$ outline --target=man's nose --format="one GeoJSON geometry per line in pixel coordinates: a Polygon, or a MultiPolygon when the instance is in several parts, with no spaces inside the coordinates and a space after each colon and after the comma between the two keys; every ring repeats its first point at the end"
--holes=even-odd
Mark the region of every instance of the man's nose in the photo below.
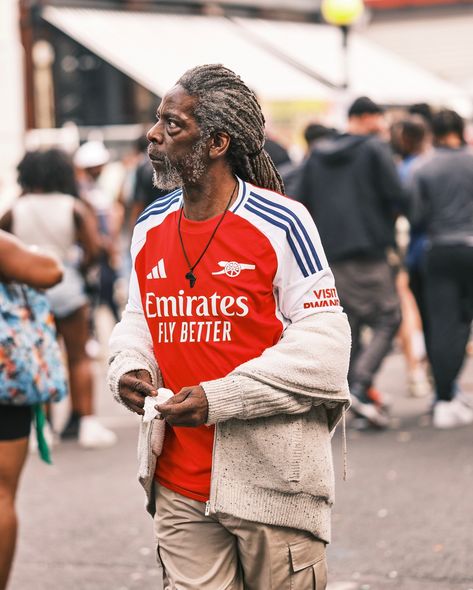
{"type": "Polygon", "coordinates": [[[152,143],[162,143],[163,136],[160,127],[160,122],[158,122],[147,132],[146,136],[149,142],[152,143]]]}

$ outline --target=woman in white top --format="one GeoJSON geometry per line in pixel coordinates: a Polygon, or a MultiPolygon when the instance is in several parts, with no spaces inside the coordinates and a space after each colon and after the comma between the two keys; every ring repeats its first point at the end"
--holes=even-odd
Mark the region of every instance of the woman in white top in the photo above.
{"type": "Polygon", "coordinates": [[[0,228],[12,233],[27,244],[39,246],[43,251],[54,253],[64,264],[64,278],[59,284],[47,291],[59,334],[63,337],[67,353],[72,407],[72,414],[79,417],[78,437],[81,445],[87,447],[110,446],[116,439],[114,433],[104,428],[94,417],[92,365],[86,351],[86,344],[89,338],[89,327],[90,311],[83,273],[97,257],[99,252],[99,239],[93,215],[85,204],[75,196],[77,192],[72,161],[66,153],[58,149],[27,153],[18,166],[18,178],[23,194],[0,220],[0,228]]]}

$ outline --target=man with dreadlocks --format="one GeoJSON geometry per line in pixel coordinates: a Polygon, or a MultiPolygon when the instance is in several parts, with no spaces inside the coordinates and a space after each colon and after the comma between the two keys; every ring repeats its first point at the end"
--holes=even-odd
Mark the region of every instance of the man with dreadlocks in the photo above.
{"type": "Polygon", "coordinates": [[[155,126],[148,132],[150,158],[155,171],[155,184],[161,188],[183,187],[152,203],[137,220],[132,242],[133,270],[127,307],[111,338],[110,386],[118,400],[143,417],[139,447],[139,476],[148,496],[148,510],[155,515],[155,530],[165,589],[236,590],[322,589],[326,587],[325,545],[330,539],[330,512],[333,500],[333,470],[329,437],[349,403],[347,376],[350,341],[348,322],[341,309],[333,279],[316,229],[305,207],[282,196],[284,184],[264,149],[264,118],[255,96],[235,73],[220,65],[205,65],[188,70],[160,102],[155,126]],[[162,385],[175,394],[164,404],[162,385]]]}

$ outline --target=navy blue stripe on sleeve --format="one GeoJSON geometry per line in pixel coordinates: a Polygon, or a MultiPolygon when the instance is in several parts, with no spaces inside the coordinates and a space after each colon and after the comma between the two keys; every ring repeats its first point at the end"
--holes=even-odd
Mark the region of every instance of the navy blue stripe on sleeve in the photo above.
{"type": "Polygon", "coordinates": [[[173,205],[181,200],[181,194],[177,195],[170,201],[160,207],[156,207],[148,211],[146,215],[145,214],[141,215],[139,219],[137,220],[136,225],[144,221],[150,217],[156,215],[161,214],[169,210],[173,205]]]}
{"type": "MultiPolygon", "coordinates": [[[[296,214],[292,210],[266,198],[252,191],[251,190],[250,195],[273,210],[272,214],[282,218],[282,216],[277,212],[282,211],[287,216],[292,218],[298,226],[299,231],[295,230],[304,242],[305,246],[305,251],[308,255],[307,247],[312,256],[312,263],[314,263],[318,270],[322,270],[322,265],[313,243],[304,225],[296,214]]],[[[306,256],[306,259],[310,268],[311,264],[306,256]]],[[[288,223],[291,220],[287,219],[288,223]]]]}
{"type": "Polygon", "coordinates": [[[174,198],[182,193],[182,189],[179,188],[172,192],[167,195],[160,197],[154,201],[142,212],[137,221],[137,224],[148,217],[148,213],[156,208],[160,208],[174,200],[174,198]]]}
{"type": "Polygon", "coordinates": [[[246,201],[248,202],[244,205],[244,208],[273,225],[285,231],[289,245],[294,255],[300,269],[304,277],[308,277],[310,273],[313,274],[308,272],[301,258],[297,248],[292,238],[290,230],[288,226],[270,217],[261,211],[251,206],[250,201],[246,201]]]}
{"type": "Polygon", "coordinates": [[[246,194],[246,182],[243,181],[242,184],[242,195],[238,203],[232,210],[233,213],[235,213],[244,201],[246,194]]]}

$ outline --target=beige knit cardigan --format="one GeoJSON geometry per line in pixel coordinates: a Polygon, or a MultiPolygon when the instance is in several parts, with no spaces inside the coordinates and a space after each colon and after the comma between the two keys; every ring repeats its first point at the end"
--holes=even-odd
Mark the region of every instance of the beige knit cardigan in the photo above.
{"type": "MultiPolygon", "coordinates": [[[[334,477],[330,437],[350,402],[347,379],[350,349],[350,331],[346,316],[343,312],[328,311],[318,313],[291,324],[285,329],[279,342],[266,350],[259,356],[239,366],[223,378],[201,383],[209,403],[208,423],[216,425],[208,512],[218,514],[222,513],[252,521],[307,530],[326,542],[330,542],[330,515],[334,497],[334,477]]],[[[128,371],[142,369],[149,371],[154,385],[161,386],[161,377],[144,315],[134,312],[125,312],[121,321],[115,328],[110,339],[109,385],[117,400],[119,378],[128,371]]],[[[139,478],[147,494],[147,508],[153,515],[156,459],[152,451],[153,430],[158,423],[141,424],[139,443],[139,478]]]]}

